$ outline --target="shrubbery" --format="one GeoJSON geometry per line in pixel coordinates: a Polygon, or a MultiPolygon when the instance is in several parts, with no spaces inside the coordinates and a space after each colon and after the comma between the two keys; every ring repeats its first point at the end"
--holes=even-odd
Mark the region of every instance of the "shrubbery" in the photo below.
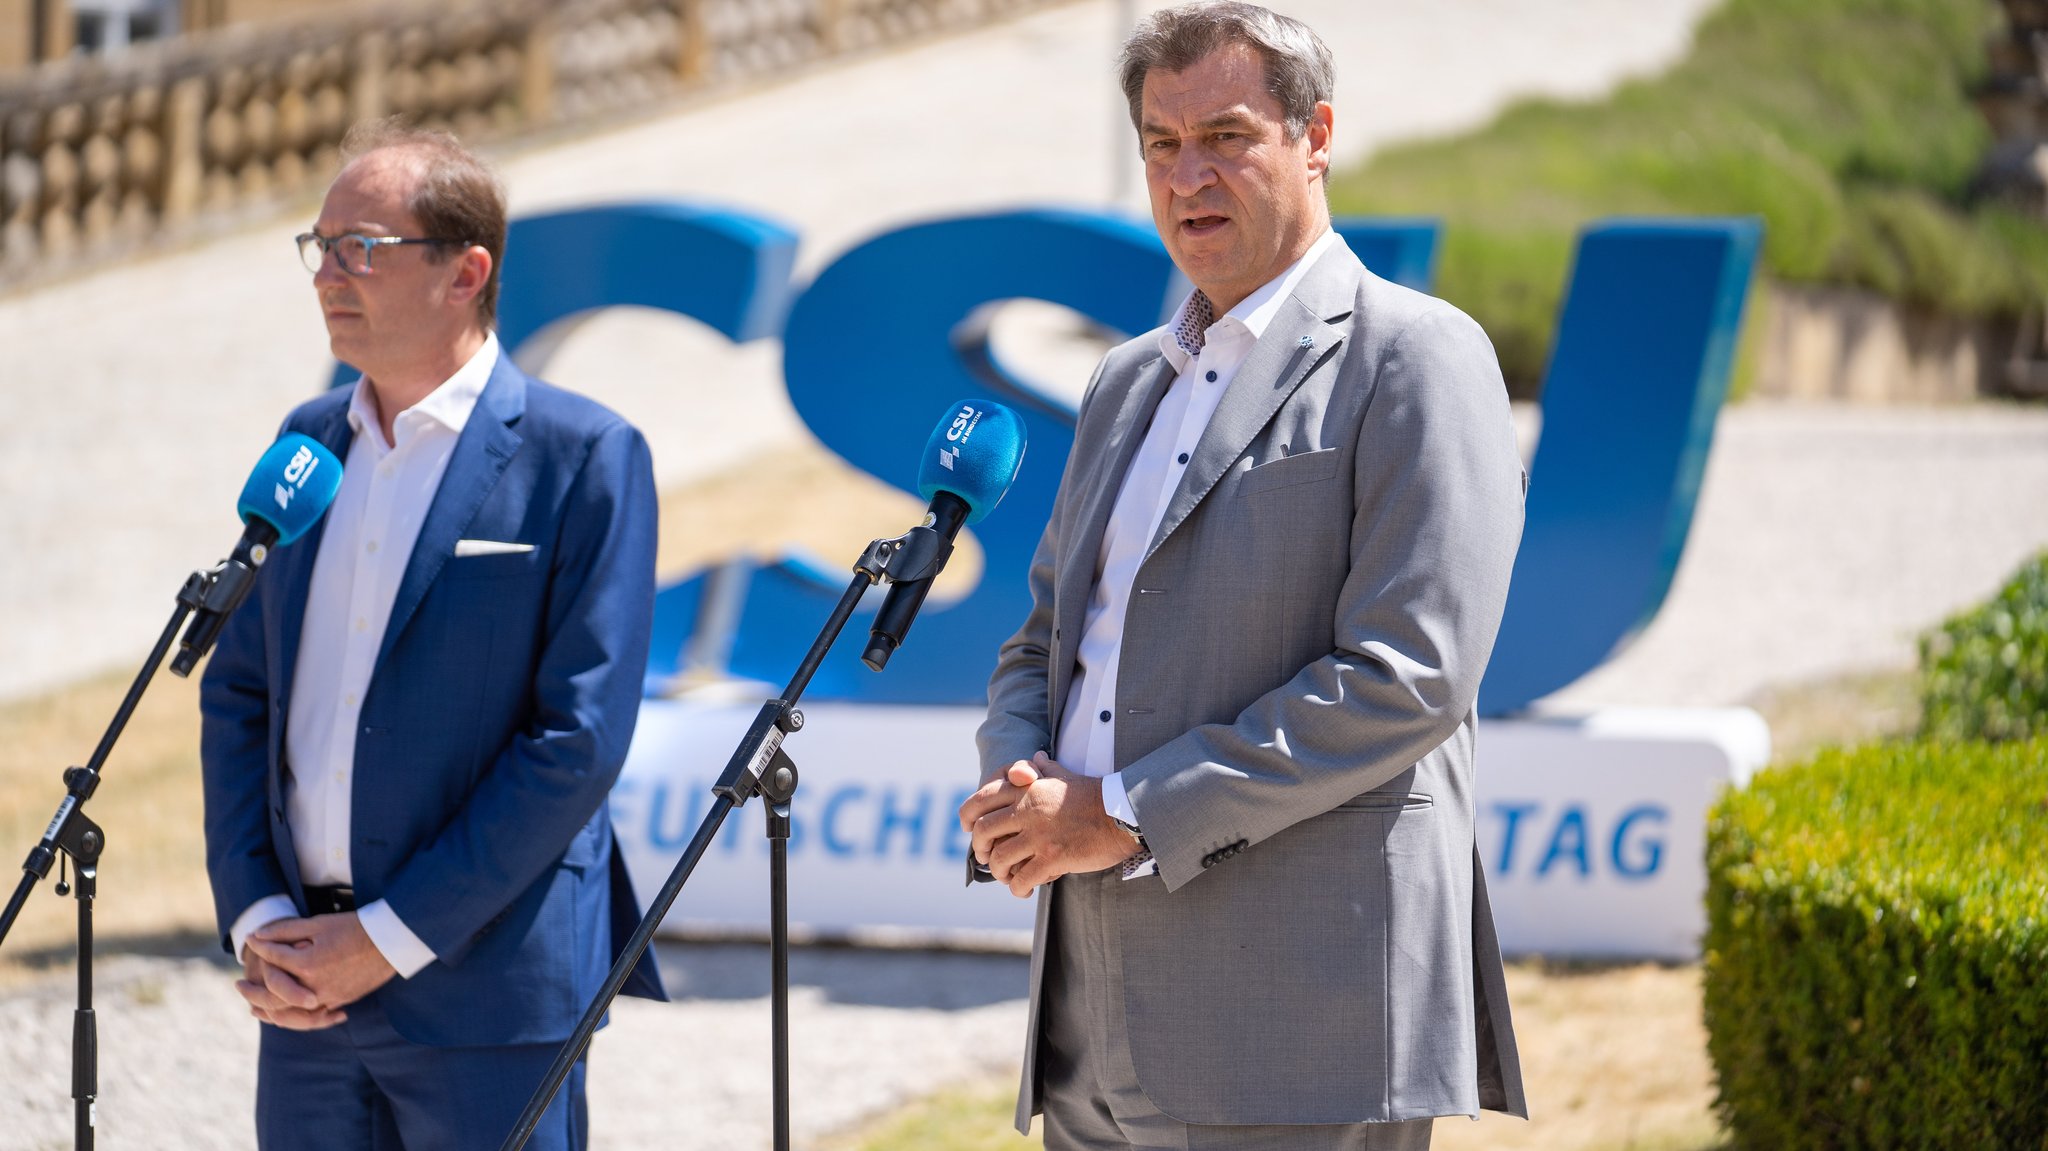
{"type": "Polygon", "coordinates": [[[1445,223],[1438,292],[1479,319],[1494,340],[1515,393],[1532,395],[1545,365],[1576,230],[1598,216],[1640,214],[1759,215],[1766,221],[1763,264],[1780,281],[1855,285],[1956,316],[2013,315],[2048,299],[2048,228],[2005,208],[1970,205],[1970,188],[1992,134],[1970,95],[1989,69],[1986,38],[1997,26],[1998,8],[1984,0],[1729,0],[1700,24],[1690,55],[1661,77],[1628,84],[1598,104],[1528,101],[1465,137],[1395,147],[1332,179],[1332,204],[1339,213],[1441,216],[1445,223]]]}
{"type": "Polygon", "coordinates": [[[1923,737],[1944,740],[2009,740],[2048,735],[2048,552],[2026,563],[1990,602],[1953,617],[1920,641],[1920,677],[1923,737]]]}
{"type": "Polygon", "coordinates": [[[1898,1148],[2042,1148],[2048,1145],[2048,739],[1993,744],[1896,743],[1825,752],[1807,764],[1762,772],[1746,790],[1728,792],[1710,817],[1704,1003],[1723,1119],[1742,1147],[1782,1149],[1898,1148]]]}

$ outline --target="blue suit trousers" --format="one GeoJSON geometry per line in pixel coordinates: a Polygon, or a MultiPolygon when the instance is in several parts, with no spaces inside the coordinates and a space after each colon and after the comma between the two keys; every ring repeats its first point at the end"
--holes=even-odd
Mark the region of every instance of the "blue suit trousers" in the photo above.
{"type": "MultiPolygon", "coordinates": [[[[408,1042],[394,1031],[374,995],[347,1008],[348,1020],[334,1027],[305,1033],[262,1024],[256,1107],[257,1144],[265,1151],[497,1151],[560,1050],[556,1043],[482,1047],[429,1047],[408,1042]]],[[[533,1151],[582,1151],[588,1143],[588,1115],[584,1094],[586,1060],[579,1059],[526,1146],[533,1151]]]]}

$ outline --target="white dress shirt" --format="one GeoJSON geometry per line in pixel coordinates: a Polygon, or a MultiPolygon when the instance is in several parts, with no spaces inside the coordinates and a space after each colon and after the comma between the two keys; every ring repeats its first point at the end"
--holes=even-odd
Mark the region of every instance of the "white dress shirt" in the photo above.
{"type": "Polygon", "coordinates": [[[1104,532],[1095,579],[1076,656],[1076,665],[1058,735],[1055,758],[1070,770],[1103,779],[1103,803],[1108,815],[1134,826],[1140,824],[1114,764],[1117,687],[1126,608],[1135,577],[1196,446],[1238,370],[1302,277],[1331,248],[1344,242],[1336,233],[1327,230],[1293,265],[1210,324],[1196,354],[1189,354],[1176,337],[1197,303],[1194,293],[1180,306],[1179,320],[1160,335],[1160,350],[1177,371],[1129,465],[1104,532]]]}
{"type": "MultiPolygon", "coordinates": [[[[314,563],[288,707],[286,812],[302,882],[310,886],[352,886],[351,854],[352,786],[359,715],[398,589],[421,528],[460,435],[501,355],[494,333],[453,376],[393,420],[394,443],[385,442],[369,380],[359,378],[347,413],[353,436],[314,563]]],[[[410,977],[436,957],[382,899],[358,908],[359,921],[375,946],[401,977],[410,977]]],[[[231,941],[238,957],[248,934],[267,923],[299,915],[289,897],[280,893],[254,903],[232,924],[231,941]]]]}

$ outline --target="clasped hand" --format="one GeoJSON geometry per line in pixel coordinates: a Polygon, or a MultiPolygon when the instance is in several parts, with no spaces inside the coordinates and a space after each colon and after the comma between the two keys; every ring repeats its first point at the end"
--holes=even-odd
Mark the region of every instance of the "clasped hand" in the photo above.
{"type": "Polygon", "coordinates": [[[363,929],[357,916],[351,912],[275,921],[249,934],[243,950],[244,976],[235,986],[259,1020],[292,1030],[314,1030],[333,1026],[346,1020],[346,1008],[397,975],[363,929]]]}
{"type": "Polygon", "coordinates": [[[1018,760],[1001,777],[986,784],[964,802],[959,811],[960,826],[971,835],[974,857],[1018,898],[1028,897],[1036,887],[1068,874],[1099,871],[1130,858],[1135,849],[1131,836],[1110,819],[1103,807],[1100,779],[1075,774],[1040,751],[1029,762],[1018,760]]]}

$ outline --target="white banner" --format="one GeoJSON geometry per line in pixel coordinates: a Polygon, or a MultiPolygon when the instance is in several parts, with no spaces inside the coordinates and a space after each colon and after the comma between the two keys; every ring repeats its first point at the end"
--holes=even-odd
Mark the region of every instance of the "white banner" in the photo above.
{"type": "MultiPolygon", "coordinates": [[[[1722,785],[1741,783],[1768,758],[1768,732],[1755,712],[1737,710],[1608,711],[1577,719],[1486,722],[1481,724],[1476,829],[1504,948],[1511,952],[1695,958],[1703,923],[1705,812],[1722,785]]],[[[972,736],[984,713],[977,708],[821,704],[803,709],[809,722],[784,745],[802,776],[792,816],[789,881],[791,922],[803,930],[859,938],[901,933],[937,937],[1030,931],[1031,905],[992,885],[964,886],[966,839],[953,815],[977,780],[972,736]]],[[[642,901],[659,889],[714,802],[710,789],[760,707],[759,697],[742,702],[650,701],[643,706],[631,754],[611,799],[617,831],[642,901]]],[[[669,914],[664,927],[676,931],[766,932],[768,848],[759,800],[731,814],[669,914]]]]}
{"type": "Polygon", "coordinates": [[[1581,956],[1638,956],[1682,960],[1697,959],[1704,920],[1706,811],[1725,786],[1742,786],[1769,758],[1769,732],[1761,717],[1747,709],[1617,709],[1574,718],[1482,722],[1479,733],[1476,834],[1503,948],[1510,952],[1581,956]]]}

